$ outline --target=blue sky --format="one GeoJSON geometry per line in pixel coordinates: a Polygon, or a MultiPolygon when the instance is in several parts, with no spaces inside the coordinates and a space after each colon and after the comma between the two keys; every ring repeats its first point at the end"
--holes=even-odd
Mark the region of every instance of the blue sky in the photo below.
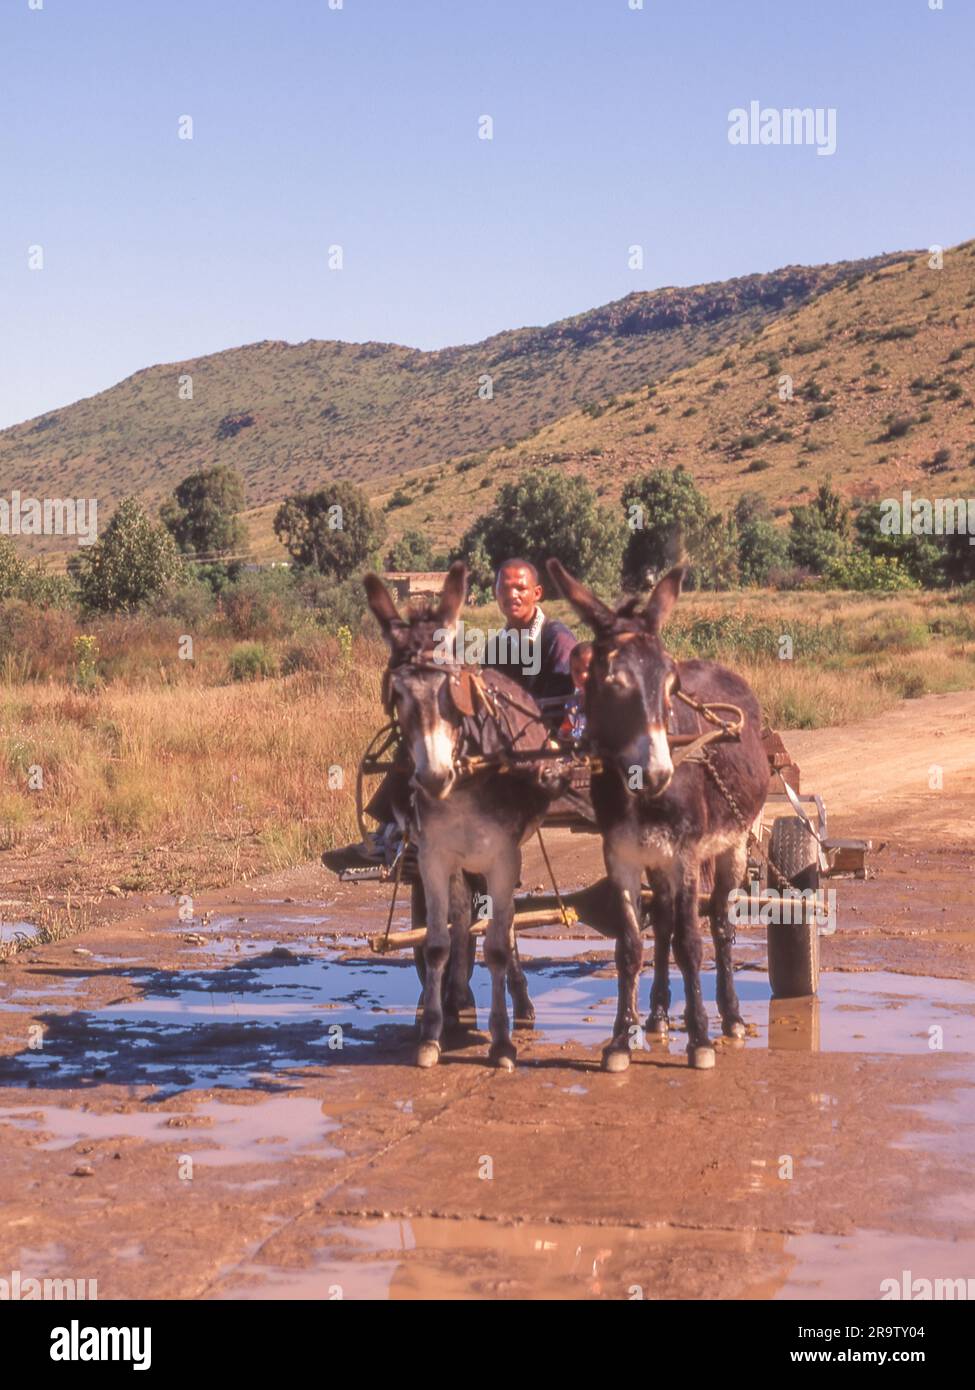
{"type": "Polygon", "coordinates": [[[14,423],[105,388],[140,368],[262,339],[389,340],[426,348],[469,342],[506,328],[549,322],[640,289],[721,279],[790,263],[817,263],[973,236],[975,4],[946,0],[940,12],[917,0],[643,0],[486,0],[314,0],[42,0],[2,0],[0,7],[0,425],[14,423]],[[838,149],[828,158],[804,146],[732,146],[727,113],[754,100],[767,107],[835,107],[838,149]],[[28,246],[43,246],[44,269],[28,270],[28,246]],[[481,115],[494,118],[494,140],[477,139],[481,115]],[[328,247],[343,247],[344,269],[328,270],[328,247]],[[643,270],[628,269],[628,247],[644,247],[643,270]],[[193,140],[177,138],[183,115],[193,117],[193,140]]]}

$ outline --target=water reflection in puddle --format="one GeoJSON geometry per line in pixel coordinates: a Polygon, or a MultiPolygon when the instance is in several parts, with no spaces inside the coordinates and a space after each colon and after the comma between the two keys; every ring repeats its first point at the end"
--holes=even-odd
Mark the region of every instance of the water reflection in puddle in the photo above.
{"type": "Polygon", "coordinates": [[[222,1299],[385,1299],[396,1300],[510,1298],[555,1299],[664,1299],[686,1295],[686,1280],[675,1286],[674,1269],[697,1270],[698,1296],[749,1299],[880,1299],[884,1281],[911,1270],[911,1279],[968,1279],[975,1268],[975,1242],[942,1241],[869,1231],[841,1237],[776,1233],[525,1223],[510,1225],[484,1220],[350,1219],[323,1228],[310,1260],[294,1267],[251,1262],[234,1269],[214,1295],[222,1299]]]}
{"type": "Polygon", "coordinates": [[[59,1151],[82,1141],[128,1138],[179,1145],[199,1166],[224,1166],[264,1162],[301,1155],[327,1160],[345,1156],[342,1150],[325,1141],[325,1136],[341,1127],[323,1113],[321,1102],[307,1097],[279,1096],[253,1104],[234,1104],[219,1100],[207,1100],[179,1114],[141,1111],[94,1111],[81,1107],[35,1106],[0,1110],[0,1124],[43,1136],[35,1147],[41,1150],[59,1151]]]}
{"type": "MultiPolygon", "coordinates": [[[[361,1057],[365,1046],[408,1049],[413,1042],[419,987],[411,957],[343,953],[306,944],[302,950],[259,938],[240,956],[229,942],[208,942],[197,967],[181,970],[115,968],[115,975],[134,996],[82,1012],[57,1001],[57,991],[75,990],[82,979],[39,981],[40,991],[22,988],[0,997],[0,1009],[34,1013],[45,1026],[44,1047],[0,1059],[0,1084],[86,1084],[103,1081],[153,1085],[162,1095],[193,1086],[253,1086],[261,1073],[266,1089],[275,1089],[274,1075],[361,1057]]],[[[823,974],[819,1000],[771,1001],[767,980],[759,972],[739,972],[736,981],[750,1047],[911,1054],[975,1052],[975,987],[968,983],[874,972],[823,974]]],[[[615,968],[601,938],[523,939],[521,946],[537,1017],[535,1038],[546,1044],[574,1043],[595,1050],[609,1037],[616,1008],[615,968]]],[[[485,1026],[490,997],[490,975],[479,961],[471,981],[481,1026],[485,1026]]],[[[682,1048],[682,977],[672,970],[672,1048],[682,1048]]],[[[714,971],[702,973],[702,990],[713,1024],[717,1024],[714,971]]],[[[641,981],[641,1006],[647,1010],[651,971],[641,981]]]]}

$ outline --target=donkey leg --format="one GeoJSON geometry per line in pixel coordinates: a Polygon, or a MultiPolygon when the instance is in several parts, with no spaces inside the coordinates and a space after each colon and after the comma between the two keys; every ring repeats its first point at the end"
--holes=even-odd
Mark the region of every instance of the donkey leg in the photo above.
{"type": "Polygon", "coordinates": [[[685,1020],[688,1036],[688,1059],[691,1066],[700,1069],[712,1068],[715,1064],[715,1052],[709,1038],[707,1016],[701,993],[700,974],[702,955],[698,909],[699,877],[697,864],[679,863],[676,868],[674,935],[674,953],[683,977],[685,993],[685,1020]]]}
{"type": "Polygon", "coordinates": [[[416,1056],[417,1067],[428,1068],[436,1065],[440,1058],[443,1023],[442,988],[443,977],[450,950],[450,938],[448,922],[449,904],[449,876],[431,865],[420,863],[427,905],[427,934],[424,948],[425,974],[423,997],[423,1012],[420,1029],[420,1041],[416,1056]]]}
{"type": "Polygon", "coordinates": [[[715,881],[709,904],[709,917],[716,962],[716,995],[724,1034],[729,1037],[744,1038],[746,1031],[744,1022],[741,1017],[733,973],[731,949],[735,934],[735,926],[731,919],[729,895],[742,882],[747,862],[747,841],[742,842],[718,856],[715,865],[715,881]]]}
{"type": "Polygon", "coordinates": [[[646,1033],[666,1036],[669,1031],[669,1013],[671,998],[669,979],[669,970],[674,908],[673,895],[670,882],[666,874],[658,872],[650,874],[650,884],[653,896],[651,903],[650,914],[654,935],[654,969],[650,1011],[646,1024],[646,1033]]]}
{"type": "Polygon", "coordinates": [[[449,895],[450,950],[444,994],[444,1014],[446,1028],[459,1028],[461,1014],[466,1011],[473,1011],[475,1007],[474,997],[469,985],[472,942],[470,928],[473,914],[470,888],[463,874],[459,872],[451,875],[449,895]]]}
{"type": "Polygon", "coordinates": [[[642,872],[639,868],[617,866],[615,870],[610,870],[610,876],[618,894],[619,930],[616,936],[615,956],[618,978],[618,1005],[613,1038],[603,1053],[602,1066],[605,1071],[618,1072],[628,1069],[632,1049],[639,1035],[638,1003],[637,994],[643,953],[639,916],[642,872]]]}
{"type": "MultiPolygon", "coordinates": [[[[507,983],[512,1002],[515,1027],[533,1028],[535,1020],[535,1010],[529,994],[527,979],[519,957],[516,933],[512,929],[511,940],[511,957],[507,970],[507,983]]],[[[521,875],[522,859],[520,849],[515,849],[516,860],[514,870],[516,885],[521,875]]]]}
{"type": "Polygon", "coordinates": [[[496,860],[488,876],[488,889],[491,902],[491,916],[487,929],[484,946],[484,959],[491,973],[492,999],[489,1023],[491,1039],[489,1059],[502,1070],[514,1070],[517,1052],[511,1040],[507,1010],[506,979],[514,950],[514,891],[518,876],[518,855],[514,854],[508,861],[496,860]]]}

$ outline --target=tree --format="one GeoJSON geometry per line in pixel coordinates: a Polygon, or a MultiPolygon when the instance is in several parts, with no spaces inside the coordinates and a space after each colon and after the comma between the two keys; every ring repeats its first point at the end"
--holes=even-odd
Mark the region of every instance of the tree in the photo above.
{"type": "Polygon", "coordinates": [[[884,509],[878,500],[863,505],[857,513],[854,524],[857,543],[872,556],[897,561],[902,569],[925,588],[943,587],[953,583],[966,583],[975,577],[975,547],[970,545],[967,533],[940,535],[891,533],[882,524],[884,509]]]}
{"type": "Polygon", "coordinates": [[[621,499],[630,534],[623,562],[624,582],[631,588],[640,588],[652,577],[680,562],[688,563],[687,587],[724,587],[735,580],[734,534],[711,509],[705,496],[697,487],[691,474],[678,464],[671,473],[658,468],[630,482],[621,499]]]}
{"type": "Polygon", "coordinates": [[[610,511],[598,504],[595,495],[583,478],[540,469],[529,472],[517,482],[504,483],[497,493],[493,508],[474,522],[460,542],[459,554],[467,561],[475,588],[490,588],[495,568],[506,558],[520,557],[535,565],[545,583],[544,560],[556,557],[576,576],[608,597],[617,596],[626,530],[610,511]]]}
{"type": "Polygon", "coordinates": [[[744,585],[762,586],[767,583],[771,571],[785,566],[788,561],[788,539],[783,529],[775,526],[765,499],[759,493],[750,492],[740,495],[733,514],[737,537],[739,581],[744,585]]]}
{"type": "Polygon", "coordinates": [[[98,611],[130,610],[157,596],[183,573],[183,565],[172,536],[164,526],[153,523],[135,499],[127,499],[120,504],[99,541],[69,559],[68,572],[77,583],[82,602],[87,609],[98,611]]]}
{"type": "Polygon", "coordinates": [[[189,474],[176,488],[172,498],[164,502],[160,510],[160,519],[173,536],[180,551],[186,554],[212,556],[232,553],[244,545],[246,533],[238,514],[244,503],[244,491],[240,475],[229,465],[219,465],[189,474]]]}
{"type": "Polygon", "coordinates": [[[381,514],[374,512],[364,492],[352,483],[339,481],[313,493],[295,494],[281,505],[275,517],[274,530],[298,566],[317,570],[339,580],[347,578],[373,560],[385,534],[385,521],[381,514]]]}
{"type": "Polygon", "coordinates": [[[393,572],[441,570],[446,568],[445,557],[436,555],[428,537],[420,531],[408,530],[395,542],[386,555],[385,568],[393,572]]]}
{"type": "Polygon", "coordinates": [[[793,564],[820,574],[824,573],[831,563],[848,553],[850,543],[850,518],[849,509],[838,494],[833,491],[828,478],[820,484],[817,495],[811,503],[792,508],[789,532],[789,556],[793,564]]]}

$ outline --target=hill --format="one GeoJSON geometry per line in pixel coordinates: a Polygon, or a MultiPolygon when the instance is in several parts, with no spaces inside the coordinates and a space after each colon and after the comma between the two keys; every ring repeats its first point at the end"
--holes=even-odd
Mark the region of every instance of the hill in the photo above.
{"type": "Polygon", "coordinates": [[[387,490],[391,479],[449,458],[521,440],[586,403],[620,392],[634,392],[766,328],[783,315],[881,267],[895,266],[903,257],[885,256],[813,268],[793,267],[708,285],[634,293],[610,304],[545,327],[504,332],[477,344],[428,352],[383,343],[263,342],[183,362],[147,368],[102,393],[0,432],[0,495],[18,487],[24,495],[98,497],[102,525],[121,497],[135,495],[155,504],[191,470],[223,461],[237,467],[245,481],[250,508],[268,507],[290,491],[319,485],[329,477],[351,478],[373,491],[387,490]],[[480,399],[477,388],[486,375],[492,379],[493,399],[480,399]],[[183,395],[191,378],[192,400],[183,395]]]}
{"type": "Polygon", "coordinates": [[[418,528],[444,547],[456,541],[476,514],[487,509],[499,483],[539,464],[585,475],[607,502],[619,496],[628,479],[651,468],[685,465],[715,505],[728,506],[745,490],[763,493],[779,517],[811,495],[826,475],[847,498],[866,500],[899,495],[905,487],[924,497],[975,496],[975,241],[945,251],[943,269],[929,269],[927,252],[864,271],[771,320],[730,349],[722,347],[660,381],[575,409],[515,446],[423,471],[397,485],[410,502],[388,512],[391,533],[418,528]]]}

